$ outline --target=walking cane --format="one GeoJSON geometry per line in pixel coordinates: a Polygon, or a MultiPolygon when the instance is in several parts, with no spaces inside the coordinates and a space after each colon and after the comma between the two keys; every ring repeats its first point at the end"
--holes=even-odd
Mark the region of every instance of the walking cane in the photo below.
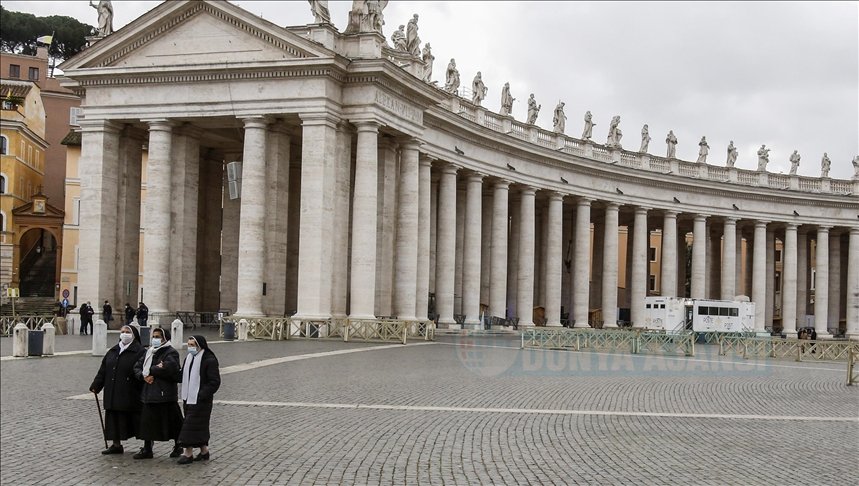
{"type": "Polygon", "coordinates": [[[100,403],[98,396],[98,394],[94,392],[95,399],[97,404],[98,412],[99,417],[103,434],[105,449],[108,449],[108,444],[107,444],[105,427],[104,422],[102,415],[100,403]]]}

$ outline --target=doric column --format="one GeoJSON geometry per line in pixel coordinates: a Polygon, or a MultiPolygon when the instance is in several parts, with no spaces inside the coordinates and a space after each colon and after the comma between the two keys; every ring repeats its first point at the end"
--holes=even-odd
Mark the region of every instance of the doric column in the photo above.
{"type": "Polygon", "coordinates": [[[563,204],[563,195],[553,192],[549,194],[548,211],[548,229],[546,237],[547,261],[545,276],[546,282],[545,293],[545,313],[547,326],[561,326],[560,316],[561,312],[561,290],[562,248],[563,204]]]}
{"type": "Polygon", "coordinates": [[[755,331],[758,333],[765,333],[766,319],[767,272],[766,258],[767,222],[758,220],[755,224],[754,235],[753,264],[753,282],[751,299],[755,304],[755,331]]]}
{"type": "Polygon", "coordinates": [[[302,125],[302,146],[300,192],[299,251],[297,297],[297,311],[294,317],[300,320],[327,319],[331,314],[331,300],[332,242],[330,236],[333,224],[333,218],[335,178],[334,164],[337,155],[336,130],[339,119],[327,113],[311,113],[301,115],[302,125]]]}
{"type": "Polygon", "coordinates": [[[806,319],[808,312],[808,295],[809,287],[808,283],[809,263],[809,248],[807,231],[801,228],[798,232],[797,239],[797,297],[796,301],[797,313],[797,318],[801,325],[800,327],[805,327],[806,319]]]}
{"type": "Polygon", "coordinates": [[[816,274],[815,283],[815,302],[814,306],[815,324],[815,328],[818,338],[822,338],[831,337],[828,331],[829,285],[829,227],[825,226],[819,226],[817,232],[816,258],[815,265],[816,274]]]}
{"type": "Polygon", "coordinates": [[[736,280],[736,219],[732,218],[725,218],[724,225],[722,251],[721,290],[720,294],[722,300],[732,300],[736,294],[736,290],[735,286],[736,280]]]}
{"type": "Polygon", "coordinates": [[[716,231],[715,222],[711,220],[708,228],[709,243],[706,257],[708,261],[706,273],[709,291],[707,293],[708,298],[717,300],[721,298],[722,251],[722,239],[720,234],[716,231]]]}
{"type": "Polygon", "coordinates": [[[436,300],[436,305],[439,316],[439,327],[444,328],[452,328],[456,326],[453,316],[454,310],[455,256],[456,236],[456,196],[457,174],[458,167],[451,165],[446,165],[441,168],[439,183],[437,238],[436,300]]]}
{"type": "Polygon", "coordinates": [[[774,321],[775,299],[775,233],[773,227],[768,227],[766,235],[766,290],[765,313],[765,326],[771,330],[773,327],[774,321]]]}
{"type": "Polygon", "coordinates": [[[479,328],[480,322],[480,282],[481,248],[482,182],[483,174],[470,174],[467,178],[465,228],[463,271],[463,313],[466,317],[465,324],[475,329],[479,328]]]}
{"type": "Polygon", "coordinates": [[[283,316],[286,311],[286,287],[288,234],[295,221],[291,221],[289,217],[290,210],[289,206],[290,136],[285,125],[281,123],[273,126],[268,133],[266,165],[266,199],[265,232],[266,237],[265,250],[265,274],[266,294],[263,298],[263,312],[270,316],[283,316]]]}
{"type": "Polygon", "coordinates": [[[262,315],[262,291],[264,272],[264,226],[265,218],[267,134],[268,121],[262,117],[250,117],[244,119],[244,145],[242,171],[241,216],[239,236],[238,291],[237,315],[246,316],[255,316],[262,315]]]}
{"type": "Polygon", "coordinates": [[[649,234],[647,224],[647,216],[648,208],[636,207],[634,219],[634,231],[632,243],[633,247],[631,287],[631,319],[634,327],[644,327],[644,317],[645,299],[647,292],[648,269],[649,265],[648,255],[649,241],[649,234]]]}
{"type": "Polygon", "coordinates": [[[168,306],[171,310],[190,311],[194,310],[197,266],[196,262],[199,182],[200,146],[199,139],[202,133],[200,129],[187,124],[174,130],[173,135],[171,162],[172,175],[171,214],[173,218],[171,222],[170,267],[168,306]]]}
{"type": "Polygon", "coordinates": [[[357,134],[355,180],[353,198],[352,219],[353,223],[351,257],[351,280],[350,319],[375,319],[374,311],[376,288],[376,247],[378,177],[378,137],[379,123],[372,121],[356,122],[357,134]]]}
{"type": "Polygon", "coordinates": [[[116,228],[117,248],[115,296],[121,300],[111,299],[115,306],[128,302],[136,306],[139,282],[141,210],[142,147],[144,142],[137,134],[137,130],[127,126],[122,133],[118,165],[119,174],[118,201],[118,216],[116,228]]]}
{"type": "Polygon", "coordinates": [[[171,211],[171,183],[172,124],[166,120],[149,121],[149,136],[147,170],[147,193],[145,201],[144,242],[144,301],[152,314],[167,312],[169,299],[167,282],[169,282],[171,211]]]}
{"type": "Polygon", "coordinates": [[[675,297],[678,295],[677,290],[677,274],[675,266],[677,262],[677,213],[673,211],[665,211],[662,238],[661,284],[661,295],[664,297],[675,297]]]}
{"type": "Polygon", "coordinates": [[[517,306],[519,321],[519,326],[533,326],[534,271],[535,231],[535,189],[531,187],[524,187],[520,194],[520,206],[519,251],[517,279],[517,306]]]}
{"type": "Polygon", "coordinates": [[[438,204],[439,180],[439,171],[431,172],[430,193],[430,244],[429,293],[436,294],[435,282],[437,273],[437,238],[438,204]]]}
{"type": "Polygon", "coordinates": [[[854,227],[850,229],[849,235],[848,258],[846,293],[847,300],[846,307],[847,336],[851,339],[859,339],[859,228],[854,227]]]}
{"type": "Polygon", "coordinates": [[[419,160],[419,186],[418,249],[416,299],[416,317],[423,321],[427,320],[428,312],[430,269],[430,210],[431,200],[430,196],[431,178],[431,165],[433,158],[421,153],[419,160]]]}
{"type": "MultiPolygon", "coordinates": [[[[331,252],[332,256],[330,268],[331,274],[331,317],[345,318],[347,314],[347,297],[350,290],[349,285],[350,266],[349,253],[349,235],[350,223],[349,218],[352,181],[352,148],[353,132],[347,122],[341,121],[337,128],[336,139],[336,157],[332,165],[333,183],[333,204],[332,224],[330,232],[331,238],[331,252]]],[[[375,295],[370,294],[371,307],[375,300],[375,295]]],[[[375,225],[370,228],[376,229],[375,225]]]]}
{"type": "Polygon", "coordinates": [[[577,213],[575,226],[574,289],[573,318],[575,322],[574,327],[589,327],[588,316],[589,307],[590,247],[590,212],[592,199],[580,198],[577,203],[577,213]]]}
{"type": "Polygon", "coordinates": [[[396,222],[397,217],[396,208],[396,193],[399,176],[398,163],[398,157],[395,143],[390,138],[384,137],[378,142],[379,148],[377,157],[379,161],[378,169],[377,232],[376,254],[378,259],[376,263],[376,301],[374,309],[377,316],[393,316],[393,286],[396,222]]]}
{"type": "Polygon", "coordinates": [[[618,265],[618,220],[619,204],[612,202],[606,204],[605,215],[605,225],[603,259],[602,286],[602,314],[605,327],[617,327],[617,299],[618,265]]]}
{"type": "Polygon", "coordinates": [[[796,309],[795,301],[796,295],[797,253],[797,224],[790,223],[786,226],[783,252],[782,291],[782,318],[783,332],[790,337],[796,337],[797,330],[796,309]]]}
{"type": "Polygon", "coordinates": [[[402,153],[399,184],[397,229],[396,242],[396,261],[394,297],[394,311],[398,318],[404,320],[415,320],[416,304],[418,226],[419,207],[418,202],[419,180],[419,143],[415,140],[410,140],[402,144],[402,153]]]}
{"type": "Polygon", "coordinates": [[[705,269],[706,265],[706,246],[707,241],[706,234],[706,227],[707,215],[696,215],[694,219],[693,228],[692,268],[690,296],[693,299],[706,299],[705,289],[706,281],[705,269]]]}
{"type": "Polygon", "coordinates": [[[487,191],[482,195],[481,208],[482,212],[481,217],[481,242],[480,291],[479,300],[482,311],[487,316],[491,315],[488,308],[491,277],[491,253],[493,214],[493,204],[491,191],[487,191]]]}
{"type": "Polygon", "coordinates": [[[490,254],[490,290],[489,311],[491,316],[505,318],[507,307],[507,275],[508,253],[508,222],[509,182],[501,180],[495,183],[493,194],[493,215],[490,254]]]}
{"type": "Polygon", "coordinates": [[[226,177],[222,177],[223,193],[222,230],[220,234],[220,263],[219,307],[235,312],[237,305],[237,294],[238,264],[241,199],[230,199],[226,177]]]}
{"type": "Polygon", "coordinates": [[[842,288],[841,284],[842,268],[841,235],[837,232],[831,232],[829,244],[829,309],[827,314],[828,318],[828,328],[838,330],[840,325],[842,288]]]}
{"type": "Polygon", "coordinates": [[[520,202],[520,196],[518,192],[510,196],[510,204],[509,208],[510,220],[510,231],[508,241],[507,285],[507,319],[515,318],[519,315],[518,308],[518,277],[519,257],[520,221],[521,217],[520,202]]]}

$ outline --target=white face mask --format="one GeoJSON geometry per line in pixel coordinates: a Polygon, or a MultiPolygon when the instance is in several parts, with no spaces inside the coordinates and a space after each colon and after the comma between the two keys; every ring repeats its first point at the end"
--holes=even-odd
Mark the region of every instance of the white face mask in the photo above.
{"type": "Polygon", "coordinates": [[[187,350],[189,354],[193,355],[197,355],[198,351],[198,349],[197,348],[192,346],[188,346],[187,350]]]}
{"type": "Polygon", "coordinates": [[[133,340],[133,334],[131,333],[121,333],[120,336],[120,340],[123,344],[127,345],[131,343],[133,340]]]}
{"type": "Polygon", "coordinates": [[[152,338],[151,340],[151,344],[153,348],[157,348],[161,346],[162,342],[163,341],[159,338],[152,338]]]}

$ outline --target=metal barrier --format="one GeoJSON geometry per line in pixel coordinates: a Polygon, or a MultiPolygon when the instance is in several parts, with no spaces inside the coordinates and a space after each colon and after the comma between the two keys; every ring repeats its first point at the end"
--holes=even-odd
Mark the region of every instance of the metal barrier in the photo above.
{"type": "Polygon", "coordinates": [[[847,380],[847,385],[849,386],[859,381],[859,372],[855,371],[857,370],[856,364],[859,360],[859,349],[856,347],[851,347],[848,352],[847,380]]]}
{"type": "Polygon", "coordinates": [[[739,336],[723,336],[718,340],[719,348],[719,354],[724,356],[733,355],[745,358],[759,358],[792,359],[799,361],[849,361],[850,351],[859,352],[859,343],[854,341],[836,340],[804,340],[793,338],[743,337],[739,336]]]}
{"type": "MultiPolygon", "coordinates": [[[[393,319],[354,320],[345,318],[335,318],[319,320],[301,320],[288,317],[252,317],[230,316],[230,321],[238,322],[243,319],[248,323],[248,336],[255,339],[266,340],[289,340],[295,338],[339,338],[346,342],[351,340],[364,341],[390,341],[406,343],[409,338],[421,338],[428,341],[434,340],[435,324],[431,321],[404,321],[393,319]]],[[[219,335],[223,338],[223,323],[219,327],[219,335]]]]}
{"type": "Polygon", "coordinates": [[[582,328],[578,329],[564,329],[529,328],[522,332],[522,347],[580,350],[585,349],[617,351],[627,351],[633,354],[681,354],[687,356],[694,356],[694,335],[688,332],[678,333],[668,333],[635,329],[606,329],[598,330],[582,328]]]}
{"type": "Polygon", "coordinates": [[[17,323],[24,323],[29,330],[40,330],[45,323],[50,323],[55,326],[57,325],[56,320],[56,316],[22,316],[18,315],[14,320],[12,316],[4,316],[0,317],[0,336],[6,337],[11,336],[12,331],[17,323]]]}

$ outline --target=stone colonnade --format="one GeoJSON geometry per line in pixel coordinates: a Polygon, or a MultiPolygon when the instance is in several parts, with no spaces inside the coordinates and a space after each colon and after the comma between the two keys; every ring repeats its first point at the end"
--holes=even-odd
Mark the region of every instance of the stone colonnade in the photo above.
{"type": "MultiPolygon", "coordinates": [[[[431,309],[442,327],[480,327],[482,316],[518,319],[520,325],[561,326],[563,316],[575,327],[595,325],[592,309],[600,309],[599,326],[617,327],[620,308],[629,305],[632,326],[643,326],[642,305],[647,294],[677,297],[733,299],[741,290],[757,303],[755,329],[761,332],[772,324],[778,306],[784,331],[793,334],[808,312],[814,315],[814,327],[822,338],[845,317],[851,334],[859,334],[859,228],[838,228],[691,213],[680,207],[652,208],[529,186],[481,173],[427,155],[418,139],[397,133],[376,119],[344,120],[325,112],[301,115],[297,126],[260,116],[243,117],[241,200],[213,197],[225,184],[210,173],[222,169],[206,156],[204,130],[165,119],[142,120],[148,129],[147,195],[143,212],[145,300],[153,314],[235,305],[236,313],[245,316],[280,315],[293,311],[298,319],[397,317],[406,320],[426,320],[431,309]],[[660,288],[649,290],[651,231],[661,231],[660,288]],[[781,242],[780,280],[776,281],[775,241],[781,242]],[[619,255],[620,228],[626,228],[626,256],[619,255]],[[806,304],[814,268],[814,312],[806,304]],[[687,233],[692,233],[686,292],[687,233]],[[296,152],[291,141],[300,129],[301,145],[296,152]],[[815,241],[814,262],[806,245],[815,241]],[[621,303],[618,287],[627,287],[621,303]],[[201,285],[217,279],[219,286],[201,285]]],[[[88,236],[81,239],[81,292],[84,299],[127,301],[122,289],[137,287],[136,233],[141,226],[138,165],[142,133],[105,120],[82,123],[83,140],[81,224],[88,236]]]]}

